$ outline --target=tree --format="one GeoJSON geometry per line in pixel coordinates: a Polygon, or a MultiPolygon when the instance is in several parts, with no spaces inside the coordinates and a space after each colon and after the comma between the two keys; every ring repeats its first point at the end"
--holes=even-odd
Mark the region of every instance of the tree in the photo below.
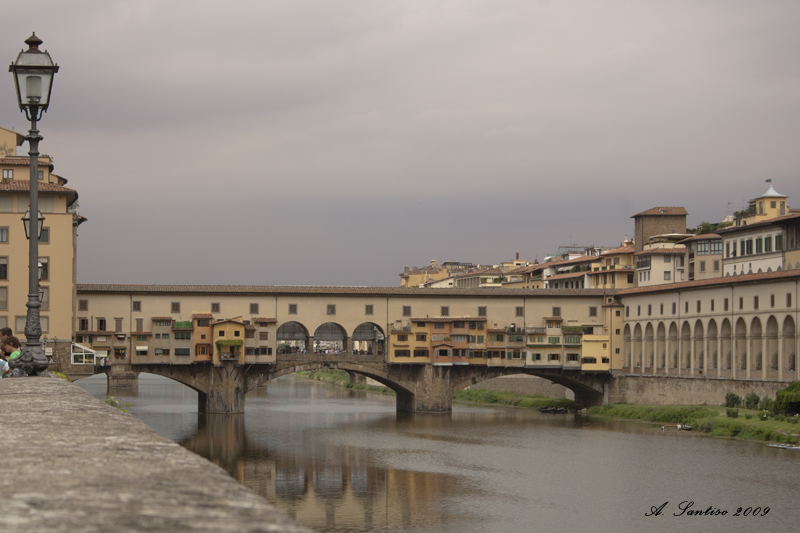
{"type": "Polygon", "coordinates": [[[796,413],[800,412],[800,381],[795,381],[785,388],[776,392],[775,412],[781,412],[796,413]]]}

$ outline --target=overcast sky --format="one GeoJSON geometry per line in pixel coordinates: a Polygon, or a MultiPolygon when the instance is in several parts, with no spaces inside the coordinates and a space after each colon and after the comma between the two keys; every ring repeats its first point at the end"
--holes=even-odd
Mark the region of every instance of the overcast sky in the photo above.
{"type": "MultiPolygon", "coordinates": [[[[766,178],[800,208],[800,39],[798,2],[497,1],[180,1],[40,0],[34,3],[14,2],[3,7],[0,47],[11,64],[33,30],[61,68],[55,79],[51,109],[40,123],[42,152],[54,156],[56,169],[80,195],[81,214],[89,218],[79,229],[78,279],[79,283],[398,285],[403,267],[448,260],[495,264],[515,256],[541,259],[564,243],[615,246],[634,231],[631,215],[658,205],[686,206],[690,225],[721,219],[767,189],[766,178]]],[[[20,131],[29,129],[16,104],[11,73],[0,86],[0,125],[20,131]]]]}

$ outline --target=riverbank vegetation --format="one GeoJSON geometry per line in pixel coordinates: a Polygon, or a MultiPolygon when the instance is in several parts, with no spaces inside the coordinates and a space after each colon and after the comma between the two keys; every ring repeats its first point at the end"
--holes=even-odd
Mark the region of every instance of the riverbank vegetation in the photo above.
{"type": "Polygon", "coordinates": [[[789,417],[779,414],[773,416],[768,412],[755,409],[735,409],[711,406],[656,406],[616,404],[591,407],[588,411],[589,416],[596,416],[674,425],[681,424],[691,425],[693,429],[709,436],[733,438],[737,439],[793,443],[797,443],[800,432],[800,417],[789,417]]]}
{"type": "Polygon", "coordinates": [[[558,407],[565,407],[571,410],[576,408],[574,401],[567,399],[555,399],[540,395],[530,395],[507,392],[501,392],[484,389],[475,389],[471,388],[459,391],[453,395],[453,400],[462,403],[470,403],[525,408],[538,408],[543,406],[558,407]]]}
{"type": "Polygon", "coordinates": [[[369,385],[362,383],[351,383],[349,375],[345,372],[340,370],[326,369],[315,371],[300,371],[295,374],[312,379],[329,383],[355,390],[388,394],[395,394],[395,391],[385,386],[379,386],[369,385]]]}

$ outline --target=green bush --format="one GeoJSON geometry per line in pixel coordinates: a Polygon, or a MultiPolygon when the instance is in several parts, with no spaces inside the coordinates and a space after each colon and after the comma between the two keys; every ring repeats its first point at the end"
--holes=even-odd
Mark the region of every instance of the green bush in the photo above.
{"type": "Polygon", "coordinates": [[[778,414],[773,418],[777,421],[784,421],[786,420],[786,416],[782,414],[778,414]]]}
{"type": "Polygon", "coordinates": [[[732,418],[738,418],[739,416],[739,409],[729,408],[726,411],[727,417],[732,418]]]}
{"type": "Polygon", "coordinates": [[[768,411],[770,412],[774,410],[774,401],[768,396],[764,396],[761,400],[759,404],[758,409],[764,411],[768,411]]]}
{"type": "Polygon", "coordinates": [[[752,419],[753,415],[751,414],[745,414],[745,418],[748,420],[752,419]]]}
{"type": "Polygon", "coordinates": [[[777,412],[782,412],[796,413],[800,412],[800,381],[795,381],[783,389],[777,392],[774,409],[777,412]]]}
{"type": "Polygon", "coordinates": [[[758,409],[759,403],[761,399],[757,393],[751,392],[745,398],[745,408],[750,409],[758,409]]]}
{"type": "Polygon", "coordinates": [[[732,392],[728,392],[725,397],[725,406],[731,408],[738,408],[741,404],[741,398],[736,394],[732,392]]]}

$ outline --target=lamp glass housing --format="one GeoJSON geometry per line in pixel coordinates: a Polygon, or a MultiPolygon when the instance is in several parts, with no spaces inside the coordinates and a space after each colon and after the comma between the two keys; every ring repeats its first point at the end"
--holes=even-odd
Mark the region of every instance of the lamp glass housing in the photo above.
{"type": "Polygon", "coordinates": [[[46,111],[49,105],[54,74],[58,71],[58,66],[54,64],[48,52],[38,50],[38,46],[43,42],[34,35],[25,41],[29,46],[29,50],[21,51],[16,61],[8,68],[14,75],[18,101],[21,110],[28,110],[34,107],[41,111],[46,111]]]}
{"type": "MultiPolygon", "coordinates": [[[[24,225],[26,237],[28,239],[30,239],[30,210],[28,209],[22,218],[24,225]]],[[[43,223],[45,219],[42,215],[40,211],[37,211],[38,215],[38,225],[37,238],[41,238],[42,231],[43,227],[43,223]]]]}

